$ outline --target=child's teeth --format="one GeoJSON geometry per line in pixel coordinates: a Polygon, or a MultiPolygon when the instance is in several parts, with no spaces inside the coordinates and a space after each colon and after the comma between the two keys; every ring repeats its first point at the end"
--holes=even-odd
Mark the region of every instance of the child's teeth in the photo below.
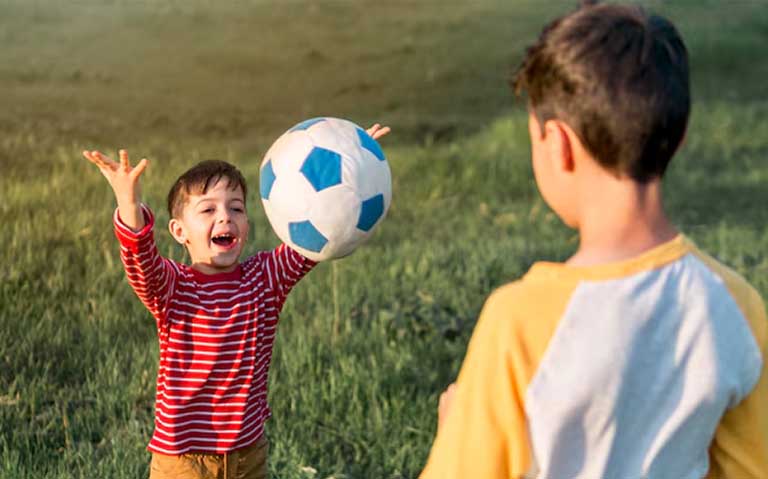
{"type": "Polygon", "coordinates": [[[222,235],[218,235],[214,237],[213,236],[213,241],[218,244],[224,244],[228,245],[234,242],[235,237],[232,235],[228,234],[224,234],[222,235]]]}

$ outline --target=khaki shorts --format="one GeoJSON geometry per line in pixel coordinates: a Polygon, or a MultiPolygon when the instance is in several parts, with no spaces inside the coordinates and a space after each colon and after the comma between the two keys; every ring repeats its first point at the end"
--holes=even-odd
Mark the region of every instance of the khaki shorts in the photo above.
{"type": "Polygon", "coordinates": [[[153,452],[150,469],[150,479],[268,479],[267,466],[268,442],[264,434],[260,439],[253,445],[224,454],[200,453],[187,453],[180,455],[167,455],[153,452]]]}

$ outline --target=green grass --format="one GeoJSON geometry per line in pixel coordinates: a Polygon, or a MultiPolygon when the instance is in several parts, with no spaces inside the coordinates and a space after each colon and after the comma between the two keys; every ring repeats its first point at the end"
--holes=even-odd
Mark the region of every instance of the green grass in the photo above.
{"type": "MultiPolygon", "coordinates": [[[[122,2],[5,2],[0,7],[0,91],[4,92],[0,118],[0,265],[0,478],[134,478],[147,476],[149,456],[145,449],[152,427],[157,345],[153,322],[125,282],[109,220],[115,202],[102,176],[79,155],[82,148],[125,148],[152,161],[144,182],[144,196],[164,225],[163,198],[176,175],[201,158],[220,157],[240,165],[255,191],[261,155],[279,134],[298,120],[317,115],[343,116],[364,124],[379,120],[395,128],[384,144],[395,177],[392,209],[372,240],[348,259],[318,266],[292,293],[282,316],[270,380],[271,473],[278,478],[412,478],[423,466],[434,432],[437,395],[457,372],[479,308],[492,289],[520,275],[537,259],[563,259],[576,247],[576,234],[564,228],[538,197],[531,177],[525,117],[510,96],[504,80],[547,18],[573,4],[557,2],[542,10],[536,2],[452,2],[449,9],[433,2],[378,4],[367,2],[279,3],[237,1],[222,6],[201,1],[168,3],[122,2]],[[339,312],[338,335],[333,330],[335,307],[339,312]]],[[[702,247],[732,265],[768,296],[768,85],[768,63],[760,48],[768,42],[768,2],[651,3],[678,23],[691,51],[695,108],[686,145],[670,167],[666,183],[667,203],[674,220],[702,247]]],[[[249,209],[254,235],[248,253],[277,244],[253,191],[249,209]]],[[[156,231],[161,251],[179,261],[184,256],[161,227],[156,231]]]]}

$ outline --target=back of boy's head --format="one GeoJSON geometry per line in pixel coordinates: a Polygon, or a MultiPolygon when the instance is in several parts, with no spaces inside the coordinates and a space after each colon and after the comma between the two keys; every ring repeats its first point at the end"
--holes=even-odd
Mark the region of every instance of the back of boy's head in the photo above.
{"type": "Polygon", "coordinates": [[[526,56],[511,82],[516,94],[527,92],[529,107],[542,127],[547,120],[555,119],[563,121],[573,129],[586,149],[602,167],[619,176],[626,176],[643,183],[662,176],[685,133],[690,107],[688,52],[676,28],[665,18],[648,14],[638,6],[585,3],[581,8],[552,22],[545,27],[536,43],[528,49],[526,56]]]}
{"type": "Polygon", "coordinates": [[[190,194],[204,194],[219,181],[223,179],[227,181],[227,187],[234,190],[239,186],[242,190],[244,201],[247,197],[247,187],[244,177],[236,167],[224,161],[218,160],[206,160],[199,163],[182,174],[176,181],[168,194],[167,207],[171,218],[180,218],[190,194]]]}

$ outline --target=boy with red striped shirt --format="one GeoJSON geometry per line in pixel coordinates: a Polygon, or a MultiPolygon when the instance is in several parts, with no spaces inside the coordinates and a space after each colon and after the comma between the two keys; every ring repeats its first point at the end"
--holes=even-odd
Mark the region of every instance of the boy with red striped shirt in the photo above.
{"type": "MultiPolygon", "coordinates": [[[[184,265],[160,256],[153,238],[154,216],[147,206],[139,202],[139,178],[148,164],[146,158],[131,168],[126,150],[121,150],[119,164],[96,151],[85,151],[83,156],[98,166],[112,187],[118,203],[114,216],[115,233],[120,243],[121,256],[129,283],[156,320],[160,351],[156,397],[155,430],[147,448],[152,452],[150,479],[222,477],[267,478],[267,443],[263,425],[270,415],[267,399],[268,372],[279,314],[290,290],[316,264],[284,244],[271,251],[259,252],[242,262],[238,261],[248,237],[249,226],[246,211],[246,181],[235,167],[223,161],[203,161],[177,179],[168,196],[169,229],[174,239],[188,248],[191,265],[184,265]]],[[[390,130],[376,125],[367,131],[376,139],[390,130]]]]}

